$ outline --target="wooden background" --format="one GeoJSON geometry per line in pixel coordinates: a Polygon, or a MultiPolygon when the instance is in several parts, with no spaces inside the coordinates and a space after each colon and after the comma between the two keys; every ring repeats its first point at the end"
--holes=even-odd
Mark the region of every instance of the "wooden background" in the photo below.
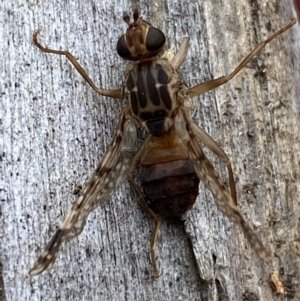
{"type": "MultiPolygon", "coordinates": [[[[180,71],[188,86],[231,72],[243,58],[256,44],[287,23],[293,14],[292,1],[261,0],[181,1],[128,1],[102,0],[70,1],[6,0],[0,2],[1,65],[0,92],[0,151],[1,181],[0,185],[1,259],[3,266],[2,300],[117,300],[206,300],[217,301],[300,300],[300,226],[299,144],[300,78],[300,31],[298,25],[271,43],[230,83],[204,96],[194,99],[195,108],[190,112],[200,126],[219,142],[232,160],[237,186],[240,211],[274,254],[268,263],[262,263],[251,250],[240,230],[217,211],[210,193],[200,184],[200,195],[194,208],[183,217],[183,224],[166,221],[162,224],[157,251],[160,279],[152,280],[149,254],[149,240],[152,230],[152,222],[138,206],[135,195],[126,182],[111,201],[92,213],[80,237],[63,246],[53,269],[33,278],[28,277],[27,272],[71,206],[76,185],[83,185],[97,165],[113,135],[123,103],[102,97],[93,92],[64,57],[46,55],[32,45],[31,36],[35,29],[42,28],[41,39],[43,44],[53,48],[72,51],[98,86],[116,88],[123,84],[122,76],[127,64],[118,57],[115,50],[117,38],[124,32],[126,25],[122,20],[122,12],[139,8],[143,17],[164,31],[169,45],[177,49],[184,36],[190,36],[191,44],[187,58],[180,71]],[[274,295],[269,282],[270,273],[277,273],[285,287],[285,294],[274,295]]],[[[226,169],[214,156],[208,156],[226,179],[226,169]]]]}

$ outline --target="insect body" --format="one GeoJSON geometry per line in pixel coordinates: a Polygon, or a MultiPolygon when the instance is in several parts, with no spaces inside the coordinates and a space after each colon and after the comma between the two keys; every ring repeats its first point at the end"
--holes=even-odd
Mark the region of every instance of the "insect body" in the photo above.
{"type": "Polygon", "coordinates": [[[124,14],[123,19],[129,25],[127,30],[117,43],[117,53],[125,59],[136,61],[125,74],[125,89],[109,90],[97,88],[70,52],[49,49],[42,46],[37,39],[38,31],[34,32],[33,41],[42,51],[66,56],[91,87],[100,94],[118,99],[126,99],[127,103],[120,115],[117,131],[109,148],[83,191],[74,204],[63,222],[30,271],[30,275],[36,275],[53,265],[62,242],[69,240],[80,234],[86,222],[89,213],[113,195],[118,184],[127,177],[137,192],[140,204],[149,213],[155,224],[151,244],[151,259],[154,277],[159,275],[155,259],[155,247],[160,224],[159,215],[172,216],[180,215],[189,210],[197,198],[199,179],[212,192],[218,209],[232,221],[240,226],[253,249],[262,260],[271,255],[257,236],[243,219],[238,210],[232,168],[228,157],[212,138],[196,125],[189,116],[190,98],[204,93],[225,83],[235,75],[268,43],[277,36],[295,24],[295,19],[256,47],[231,74],[188,88],[184,84],[176,73],[186,56],[189,38],[184,38],[178,52],[170,62],[162,56],[165,37],[161,31],[139,17],[138,11],[134,11],[132,24],[128,15],[124,14]],[[228,168],[230,192],[201,149],[199,141],[203,143],[225,163],[228,168]],[[137,126],[145,129],[149,135],[133,157],[137,126]],[[135,183],[135,172],[140,166],[141,172],[142,189],[135,183]]]}
{"type": "Polygon", "coordinates": [[[180,215],[189,209],[193,204],[198,194],[198,188],[199,180],[194,169],[193,164],[189,157],[187,145],[185,145],[175,129],[178,120],[173,116],[180,106],[178,94],[180,90],[184,88],[177,75],[168,61],[164,59],[159,59],[155,58],[144,60],[134,66],[130,71],[126,81],[125,92],[130,101],[133,114],[138,121],[150,134],[149,142],[146,143],[140,161],[142,168],[141,174],[143,185],[143,190],[151,209],[160,208],[159,213],[169,216],[180,215]]]}
{"type": "Polygon", "coordinates": [[[199,179],[194,168],[193,163],[189,157],[188,148],[182,141],[173,128],[164,135],[160,137],[151,137],[148,148],[143,155],[141,160],[142,170],[141,174],[143,190],[149,202],[149,206],[156,212],[169,217],[181,215],[191,208],[195,201],[198,194],[199,179]]]}

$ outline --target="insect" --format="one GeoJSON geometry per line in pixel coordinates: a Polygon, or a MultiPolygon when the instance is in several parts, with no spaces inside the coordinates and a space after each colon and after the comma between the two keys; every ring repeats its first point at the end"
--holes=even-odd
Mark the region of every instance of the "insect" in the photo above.
{"type": "Polygon", "coordinates": [[[177,71],[185,59],[188,50],[189,38],[184,38],[177,53],[171,61],[163,57],[165,40],[165,36],[162,31],[141,18],[135,9],[132,23],[128,14],[124,12],[123,19],[128,25],[126,32],[117,41],[117,52],[123,59],[135,61],[125,74],[125,86],[116,90],[101,89],[96,86],[72,54],[67,51],[53,50],[42,46],[38,40],[39,29],[33,35],[33,43],[44,52],[66,56],[81,75],[95,91],[104,96],[128,100],[120,115],[116,133],[102,160],[99,164],[85,188],[74,203],[71,209],[45,249],[29,272],[30,275],[36,275],[53,266],[62,243],[80,235],[90,212],[107,200],[113,195],[119,183],[127,178],[137,192],[139,202],[154,221],[154,228],[150,244],[150,255],[154,278],[159,276],[155,258],[155,252],[161,216],[179,216],[191,208],[197,198],[199,179],[212,192],[218,209],[233,222],[240,226],[251,246],[261,259],[265,260],[271,255],[269,251],[239,213],[237,206],[236,190],[230,160],[225,153],[209,135],[196,125],[189,115],[190,99],[223,85],[239,72],[266,44],[295,24],[296,20],[292,19],[290,23],[259,44],[238,66],[231,74],[188,88],[179,77],[177,71]],[[229,190],[200,147],[199,140],[216,154],[227,167],[229,179],[229,190]],[[134,155],[134,146],[136,141],[137,127],[144,129],[148,136],[134,155]],[[138,169],[140,172],[142,188],[136,183],[135,178],[138,169]]]}

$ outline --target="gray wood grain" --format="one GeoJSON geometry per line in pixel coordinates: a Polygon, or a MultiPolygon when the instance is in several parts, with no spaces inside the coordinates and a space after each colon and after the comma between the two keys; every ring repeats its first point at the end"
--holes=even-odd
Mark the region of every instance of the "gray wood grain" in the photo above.
{"type": "MultiPolygon", "coordinates": [[[[180,71],[189,86],[231,72],[243,58],[256,44],[287,23],[293,14],[291,1],[235,1],[131,1],[19,1],[0,2],[1,65],[3,74],[0,80],[1,153],[1,257],[6,300],[239,300],[273,300],[300,299],[299,283],[299,194],[299,134],[300,62],[299,27],[295,27],[273,42],[231,82],[216,90],[194,100],[195,106],[191,113],[198,124],[220,143],[232,161],[237,187],[240,211],[272,251],[273,255],[269,263],[262,263],[251,250],[240,230],[217,211],[210,193],[201,184],[199,197],[193,209],[183,217],[184,226],[168,221],[162,223],[157,250],[158,263],[161,274],[159,280],[152,280],[149,253],[149,240],[153,226],[151,220],[138,206],[135,195],[126,182],[111,201],[91,214],[84,231],[78,238],[64,245],[53,269],[33,278],[28,277],[27,272],[69,209],[75,198],[73,192],[76,185],[85,183],[98,163],[114,133],[122,103],[96,95],[64,57],[44,54],[31,44],[31,35],[35,29],[42,28],[41,39],[44,45],[72,52],[98,86],[112,88],[120,87],[126,64],[115,53],[115,43],[126,27],[121,17],[124,10],[131,12],[137,5],[144,17],[166,33],[169,45],[177,49],[184,36],[191,36],[191,45],[187,58],[180,71]],[[287,295],[274,296],[269,283],[269,273],[277,273],[286,286],[287,295]]],[[[216,158],[209,154],[216,167],[226,180],[226,169],[216,158]]]]}

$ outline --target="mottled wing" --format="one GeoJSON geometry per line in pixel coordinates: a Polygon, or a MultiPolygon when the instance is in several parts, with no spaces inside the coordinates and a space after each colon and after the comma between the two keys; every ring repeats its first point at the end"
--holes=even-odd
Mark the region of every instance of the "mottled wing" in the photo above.
{"type": "Polygon", "coordinates": [[[51,268],[54,263],[61,244],[65,241],[73,238],[81,233],[88,217],[89,213],[113,195],[119,182],[127,175],[132,157],[136,140],[136,128],[132,120],[127,107],[121,113],[117,132],[112,142],[100,163],[91,178],[83,192],[74,203],[70,211],[63,222],[34,265],[29,272],[30,275],[36,275],[48,268],[51,268]]]}
{"type": "Polygon", "coordinates": [[[188,143],[189,154],[192,161],[193,161],[195,170],[199,178],[210,191],[212,192],[217,208],[233,222],[240,226],[244,233],[251,246],[257,254],[261,259],[265,260],[271,255],[269,250],[265,248],[262,242],[246,222],[243,218],[239,212],[235,202],[220,176],[218,172],[214,168],[211,163],[206,157],[198,143],[196,138],[191,129],[189,130],[190,140],[188,143]]]}

